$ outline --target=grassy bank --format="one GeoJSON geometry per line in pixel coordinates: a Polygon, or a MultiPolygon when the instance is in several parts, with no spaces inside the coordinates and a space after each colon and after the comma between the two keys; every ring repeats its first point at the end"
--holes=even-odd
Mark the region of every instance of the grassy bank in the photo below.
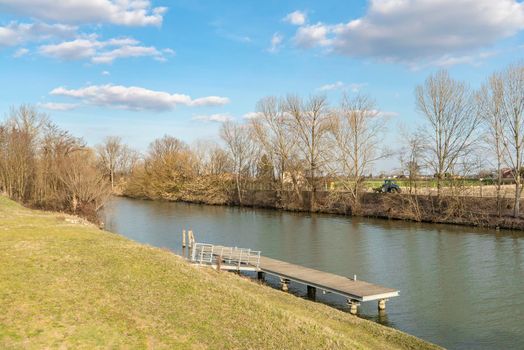
{"type": "Polygon", "coordinates": [[[194,268],[168,251],[138,244],[120,236],[102,231],[75,218],[58,214],[32,211],[0,196],[0,320],[0,349],[27,348],[138,348],[223,349],[230,348],[247,349],[318,348],[431,349],[436,347],[406,334],[363,320],[321,304],[310,302],[258,284],[235,275],[194,268]]]}

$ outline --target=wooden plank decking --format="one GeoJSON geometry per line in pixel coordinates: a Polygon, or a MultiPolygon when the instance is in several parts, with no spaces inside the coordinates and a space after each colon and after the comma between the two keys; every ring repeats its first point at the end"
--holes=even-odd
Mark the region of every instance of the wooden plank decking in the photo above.
{"type": "Polygon", "coordinates": [[[366,282],[352,279],[342,276],[309,268],[266,257],[260,257],[260,270],[266,273],[274,275],[294,281],[323,290],[338,294],[354,300],[363,302],[368,301],[384,299],[399,296],[399,291],[397,290],[366,282]]]}
{"type": "Polygon", "coordinates": [[[354,302],[363,302],[377,300],[383,300],[400,295],[399,291],[395,289],[385,287],[364,281],[356,280],[347,277],[313,269],[279,260],[261,256],[259,251],[255,259],[245,257],[250,257],[248,253],[250,250],[220,246],[211,246],[210,254],[215,256],[215,259],[222,258],[220,269],[228,270],[257,271],[277,276],[283,280],[289,280],[304,284],[314,288],[343,296],[354,302]],[[243,255],[239,253],[242,249],[243,255]]]}

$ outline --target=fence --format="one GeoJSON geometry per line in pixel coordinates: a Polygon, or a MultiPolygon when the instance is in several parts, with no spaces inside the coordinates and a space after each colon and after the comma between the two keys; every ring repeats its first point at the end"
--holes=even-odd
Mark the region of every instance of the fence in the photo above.
{"type": "Polygon", "coordinates": [[[259,269],[261,252],[245,248],[219,246],[203,243],[195,243],[192,250],[191,259],[192,262],[200,265],[218,265],[225,264],[231,266],[237,266],[239,269],[246,266],[250,266],[259,269]]]}

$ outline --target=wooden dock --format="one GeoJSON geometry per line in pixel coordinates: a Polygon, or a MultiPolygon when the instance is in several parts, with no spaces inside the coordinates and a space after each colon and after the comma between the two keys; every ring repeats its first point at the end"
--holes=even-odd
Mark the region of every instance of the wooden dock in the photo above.
{"type": "Polygon", "coordinates": [[[297,282],[322,290],[340,295],[352,300],[363,302],[391,298],[399,295],[399,291],[363,281],[356,280],[346,277],[305,267],[265,257],[260,257],[260,271],[277,276],[281,278],[297,282]]]}
{"type": "Polygon", "coordinates": [[[196,264],[211,266],[219,270],[250,271],[257,272],[258,279],[263,279],[265,274],[274,275],[280,279],[282,290],[287,291],[290,281],[292,281],[306,285],[308,297],[315,299],[317,290],[336,294],[346,298],[352,314],[356,314],[358,305],[362,302],[378,300],[378,310],[385,310],[387,300],[398,295],[400,291],[356,279],[338,275],[262,256],[260,251],[253,251],[249,249],[222,246],[200,243],[194,243],[191,255],[191,261],[196,264]]]}

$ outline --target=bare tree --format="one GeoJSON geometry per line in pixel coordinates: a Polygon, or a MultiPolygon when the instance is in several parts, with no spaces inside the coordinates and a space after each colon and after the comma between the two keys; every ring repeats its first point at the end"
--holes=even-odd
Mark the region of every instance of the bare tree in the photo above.
{"type": "Polygon", "coordinates": [[[514,212],[514,217],[519,217],[520,213],[520,200],[522,189],[522,182],[524,138],[524,64],[509,66],[504,72],[497,76],[493,76],[492,79],[497,79],[503,88],[501,110],[503,120],[502,125],[502,141],[506,160],[512,169],[512,173],[515,183],[514,212]]]}
{"type": "Polygon", "coordinates": [[[34,187],[36,163],[38,154],[38,148],[42,134],[42,130],[50,123],[47,115],[38,112],[33,106],[27,105],[22,105],[17,108],[11,108],[8,119],[2,127],[1,137],[0,141],[2,149],[0,156],[0,177],[5,192],[10,197],[20,201],[25,201],[29,199],[34,187]]]}
{"type": "Polygon", "coordinates": [[[11,108],[10,117],[0,128],[0,186],[11,198],[21,201],[29,205],[54,210],[63,210],[76,213],[97,221],[96,212],[105,202],[108,193],[106,183],[103,179],[103,175],[97,168],[92,151],[86,148],[82,140],[71,135],[50,122],[47,115],[39,113],[34,107],[25,105],[15,108],[11,108]]]}
{"type": "Polygon", "coordinates": [[[419,177],[421,170],[421,165],[423,149],[423,140],[421,135],[416,132],[407,132],[405,128],[401,126],[401,134],[400,132],[402,148],[399,154],[399,160],[404,171],[406,171],[408,176],[409,190],[410,195],[414,190],[417,194],[417,180],[419,177]]]}
{"type": "Polygon", "coordinates": [[[384,119],[376,107],[374,102],[367,96],[359,95],[352,98],[344,94],[340,107],[334,110],[331,127],[331,134],[335,152],[335,159],[339,170],[347,180],[343,182],[345,189],[350,192],[352,199],[352,207],[355,212],[358,211],[362,189],[364,174],[369,172],[375,161],[385,156],[385,154],[379,150],[380,146],[380,136],[384,128],[384,119]]]}
{"type": "Polygon", "coordinates": [[[225,143],[233,165],[237,195],[238,196],[239,206],[243,204],[244,179],[249,175],[249,171],[253,163],[255,149],[252,136],[247,125],[228,121],[223,124],[220,130],[220,135],[225,143]]]}
{"type": "Polygon", "coordinates": [[[64,198],[64,188],[59,178],[60,172],[64,170],[63,164],[68,162],[70,155],[74,152],[80,150],[85,149],[85,143],[79,138],[75,137],[68,132],[49,122],[42,131],[43,135],[42,134],[39,150],[38,160],[36,165],[35,186],[32,196],[35,206],[53,209],[63,210],[64,198]]]}
{"type": "Polygon", "coordinates": [[[276,171],[276,175],[279,180],[281,190],[284,182],[284,176],[286,173],[293,173],[294,166],[293,166],[296,156],[297,135],[290,131],[290,119],[291,115],[287,112],[285,102],[271,96],[264,98],[257,103],[257,109],[258,116],[250,121],[256,139],[272,164],[273,167],[276,171]]]}
{"type": "Polygon", "coordinates": [[[97,170],[95,157],[91,149],[82,149],[69,154],[66,162],[61,163],[61,169],[57,174],[65,190],[64,196],[70,210],[74,213],[80,212],[89,217],[96,217],[96,213],[104,204],[107,200],[110,194],[107,182],[101,172],[97,170]]]}
{"type": "Polygon", "coordinates": [[[35,157],[33,148],[31,146],[32,141],[30,135],[20,130],[3,126],[1,133],[0,140],[1,147],[0,164],[0,174],[3,191],[11,198],[21,201],[25,201],[31,190],[31,183],[34,178],[34,169],[35,157]]]}
{"type": "Polygon", "coordinates": [[[117,173],[128,173],[137,159],[137,154],[130,149],[127,145],[123,144],[122,139],[116,136],[110,136],[104,139],[102,144],[96,146],[97,154],[101,165],[107,174],[109,178],[112,190],[114,190],[115,177],[117,173]]]}
{"type": "Polygon", "coordinates": [[[417,107],[426,120],[427,126],[420,131],[427,142],[426,146],[426,162],[429,168],[433,170],[437,179],[437,190],[440,197],[442,182],[447,174],[453,172],[459,158],[468,152],[477,140],[476,129],[479,124],[480,119],[474,108],[473,95],[470,89],[465,83],[452,79],[446,70],[442,70],[428,77],[423,85],[418,86],[415,91],[417,107]]]}
{"type": "Polygon", "coordinates": [[[146,179],[149,183],[150,193],[156,198],[177,199],[183,188],[186,183],[195,176],[193,165],[194,162],[192,153],[186,143],[174,137],[167,135],[150,143],[149,150],[144,165],[145,167],[146,179]]]}
{"type": "Polygon", "coordinates": [[[201,176],[206,175],[209,162],[210,152],[213,146],[213,142],[206,140],[197,140],[192,143],[190,148],[193,155],[194,163],[193,164],[196,176],[201,176]]]}
{"type": "Polygon", "coordinates": [[[505,161],[504,137],[505,123],[506,123],[503,112],[504,90],[503,77],[499,74],[494,74],[489,78],[488,82],[483,85],[477,95],[478,107],[478,111],[486,128],[486,139],[488,146],[495,158],[497,177],[496,194],[497,208],[497,212],[500,217],[501,213],[501,197],[502,175],[502,167],[505,161]]]}
{"type": "Polygon", "coordinates": [[[39,112],[33,105],[23,104],[17,108],[13,107],[10,109],[9,118],[7,122],[7,125],[18,130],[22,130],[29,135],[30,135],[33,141],[37,142],[43,128],[50,123],[48,115],[44,113],[39,112]]]}
{"type": "Polygon", "coordinates": [[[230,162],[226,153],[216,142],[207,140],[198,140],[192,145],[191,150],[193,155],[195,171],[198,176],[214,175],[218,175],[230,172],[230,162]]]}
{"type": "Polygon", "coordinates": [[[209,161],[207,168],[208,173],[211,175],[221,175],[230,172],[232,168],[231,162],[225,150],[217,145],[210,150],[209,161]]]}
{"type": "Polygon", "coordinates": [[[310,209],[314,210],[316,199],[316,192],[319,187],[319,183],[318,179],[322,171],[326,169],[325,166],[329,161],[329,150],[327,146],[327,134],[331,127],[330,116],[326,98],[323,96],[315,96],[311,97],[305,102],[299,97],[289,95],[286,100],[286,112],[290,114],[290,126],[298,141],[297,146],[302,155],[306,165],[306,177],[312,192],[311,193],[310,209]]]}

